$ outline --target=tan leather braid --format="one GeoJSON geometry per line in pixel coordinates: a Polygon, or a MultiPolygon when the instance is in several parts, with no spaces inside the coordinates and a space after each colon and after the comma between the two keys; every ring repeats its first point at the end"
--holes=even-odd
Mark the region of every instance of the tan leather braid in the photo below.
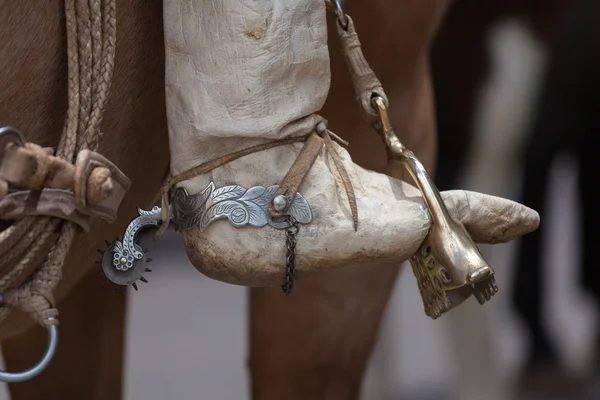
{"type": "Polygon", "coordinates": [[[75,5],[75,0],[65,0],[65,7],[67,34],[67,48],[68,74],[68,105],[66,119],[63,132],[56,153],[60,157],[72,162],[75,151],[80,99],[79,94],[80,90],[79,75],[79,55],[77,39],[77,27],[75,5]]]}
{"type": "MultiPolygon", "coordinates": [[[[99,129],[113,73],[116,38],[116,11],[115,0],[65,0],[67,35],[68,79],[68,109],[62,136],[56,151],[56,156],[71,163],[75,162],[77,154],[84,149],[96,150],[101,136],[99,129]]],[[[73,222],[53,217],[24,217],[0,234],[0,273],[12,264],[13,268],[0,279],[0,289],[3,305],[0,309],[0,321],[9,313],[7,305],[28,312],[39,323],[44,325],[57,324],[58,311],[54,307],[53,291],[61,278],[63,264],[77,230],[77,225],[73,222]],[[30,275],[41,254],[53,244],[51,251],[32,276],[24,282],[18,281],[30,275]]]]}
{"type": "MultiPolygon", "coordinates": [[[[89,135],[86,139],[87,146],[92,149],[97,149],[100,141],[103,135],[99,128],[103,118],[106,101],[109,93],[113,75],[116,46],[116,5],[114,0],[112,1],[105,1],[101,4],[102,10],[102,38],[98,37],[102,44],[100,52],[95,51],[93,55],[100,55],[101,58],[99,75],[94,80],[94,91],[92,99],[92,111],[90,120],[89,135]]],[[[101,0],[91,0],[98,4],[101,0]]],[[[94,8],[98,7],[96,4],[94,8]]]]}
{"type": "MultiPolygon", "coordinates": [[[[33,227],[35,221],[35,217],[27,217],[19,221],[0,233],[0,254],[5,255],[5,249],[15,249],[10,253],[9,257],[0,257],[0,276],[4,276],[4,273],[7,267],[12,265],[16,260],[17,256],[21,254],[26,248],[30,246],[30,243],[26,243],[26,235],[36,231],[36,227],[33,227]]],[[[0,280],[0,290],[2,290],[3,284],[3,280],[0,280]]]]}
{"type": "Polygon", "coordinates": [[[27,229],[22,236],[16,236],[16,241],[5,256],[3,256],[0,265],[2,273],[2,279],[0,280],[0,284],[3,288],[13,283],[15,279],[22,271],[17,268],[13,268],[14,264],[19,262],[20,258],[27,250],[37,243],[39,243],[38,237],[45,231],[48,226],[47,221],[41,218],[32,218],[34,221],[32,225],[27,227],[27,229]]]}
{"type": "Polygon", "coordinates": [[[79,107],[79,118],[77,127],[76,142],[76,148],[81,148],[89,123],[91,108],[92,62],[91,25],[90,13],[88,0],[75,0],[77,3],[76,14],[76,18],[78,34],[77,34],[79,50],[79,80],[80,84],[79,93],[80,102],[79,107]]]}

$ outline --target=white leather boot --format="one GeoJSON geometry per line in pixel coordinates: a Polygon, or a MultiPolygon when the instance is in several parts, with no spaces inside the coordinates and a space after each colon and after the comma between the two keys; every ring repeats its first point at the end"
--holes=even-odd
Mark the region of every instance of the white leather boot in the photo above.
{"type": "MultiPolygon", "coordinates": [[[[402,181],[357,167],[343,147],[329,141],[322,118],[317,115],[326,100],[330,82],[325,3],[321,0],[206,1],[189,0],[164,2],[164,20],[166,55],[166,94],[172,175],[179,178],[172,189],[172,210],[176,226],[183,236],[189,259],[204,274],[218,280],[246,286],[280,286],[290,277],[290,260],[295,278],[322,270],[373,261],[403,262],[419,251],[421,263],[429,263],[431,249],[439,245],[424,240],[433,229],[431,204],[425,203],[420,190],[402,181]],[[243,154],[235,152],[285,139],[306,137],[310,139],[243,154]],[[338,154],[344,168],[337,168],[333,152],[338,154]],[[277,192],[281,185],[291,181],[287,192],[277,192]],[[348,192],[344,177],[348,177],[353,189],[348,192]],[[303,148],[305,153],[292,169],[303,148]],[[180,175],[196,167],[194,173],[180,175]],[[352,217],[357,211],[358,223],[352,217]]],[[[451,217],[463,223],[475,241],[501,243],[533,230],[538,226],[538,213],[512,201],[472,192],[454,191],[441,194],[451,217]]],[[[446,307],[440,303],[465,300],[446,295],[430,304],[430,315],[437,316],[446,307]]],[[[447,279],[454,279],[451,272],[443,277],[444,285],[453,286],[447,279]]],[[[477,262],[470,252],[462,262],[477,262]]],[[[493,284],[481,293],[493,294],[493,284]]],[[[430,276],[427,282],[440,282],[430,276]]]]}

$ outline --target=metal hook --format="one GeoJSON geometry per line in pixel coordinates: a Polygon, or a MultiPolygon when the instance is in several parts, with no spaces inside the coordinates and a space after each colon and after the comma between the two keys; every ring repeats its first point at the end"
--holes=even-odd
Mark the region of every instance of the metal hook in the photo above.
{"type": "Polygon", "coordinates": [[[341,0],[325,0],[334,7],[335,7],[335,12],[337,16],[338,21],[344,30],[346,31],[348,27],[348,19],[344,11],[343,7],[341,3],[341,0]]]}
{"type": "MultiPolygon", "coordinates": [[[[27,381],[39,375],[49,364],[55,355],[58,343],[58,329],[56,325],[51,325],[47,327],[48,331],[48,345],[42,359],[34,366],[26,371],[15,373],[11,373],[0,370],[0,381],[8,383],[15,383],[27,381]]],[[[54,317],[50,317],[49,320],[54,320],[54,317]]]]}

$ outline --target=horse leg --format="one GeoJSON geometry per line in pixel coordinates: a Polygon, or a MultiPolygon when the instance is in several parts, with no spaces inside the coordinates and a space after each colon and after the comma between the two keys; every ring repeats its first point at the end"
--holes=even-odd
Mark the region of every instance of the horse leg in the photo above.
{"type": "MultiPolygon", "coordinates": [[[[377,339],[382,317],[398,276],[399,268],[398,264],[370,263],[322,273],[299,281],[293,294],[287,298],[282,296],[281,290],[270,288],[254,288],[250,290],[250,362],[252,398],[256,400],[287,399],[358,399],[364,374],[377,339]]],[[[361,42],[372,66],[384,82],[391,103],[405,106],[395,107],[392,121],[403,141],[414,150],[430,172],[434,170],[436,155],[435,130],[433,107],[433,97],[426,57],[421,58],[416,76],[405,73],[411,66],[390,64],[383,46],[405,54],[411,54],[410,46],[393,35],[383,35],[379,32],[361,29],[361,42]]],[[[361,166],[380,172],[386,172],[385,151],[376,137],[356,114],[347,111],[357,109],[333,25],[329,28],[332,77],[330,96],[323,112],[332,127],[351,143],[349,150],[353,160],[361,166]]],[[[351,3],[346,7],[358,26],[366,27],[385,17],[385,2],[377,6],[364,7],[357,3],[351,3]]],[[[398,12],[397,20],[403,19],[398,12]]]]}
{"type": "MultiPolygon", "coordinates": [[[[254,400],[289,399],[358,399],[363,377],[378,336],[382,316],[395,284],[399,269],[399,264],[369,263],[321,273],[298,282],[291,296],[284,297],[279,288],[254,288],[250,290],[250,362],[252,396],[254,400]]],[[[417,79],[409,85],[409,90],[398,90],[396,85],[386,88],[392,103],[408,105],[405,109],[398,108],[395,122],[400,126],[415,126],[420,128],[403,132],[403,138],[426,164],[426,168],[432,172],[435,162],[435,127],[433,115],[433,97],[427,63],[423,60],[417,79]]],[[[333,50],[332,55],[332,90],[325,111],[331,126],[352,144],[349,148],[352,158],[363,166],[383,172],[387,166],[381,161],[386,159],[384,149],[375,147],[377,137],[362,126],[358,116],[348,116],[347,110],[355,108],[352,96],[346,96],[341,87],[337,91],[335,76],[344,75],[344,66],[333,50]]],[[[368,41],[373,37],[368,35],[363,41],[368,41]]]]}
{"type": "Polygon", "coordinates": [[[252,398],[258,400],[285,399],[358,399],[363,375],[376,340],[382,315],[396,280],[398,267],[394,265],[371,264],[354,266],[309,277],[298,284],[292,295],[287,298],[283,296],[279,288],[252,288],[250,295],[250,368],[252,376],[252,398]]]}
{"type": "MultiPolygon", "coordinates": [[[[65,400],[72,399],[98,400],[103,399],[117,400],[121,398],[125,331],[126,303],[126,293],[121,290],[114,291],[107,280],[96,272],[87,274],[59,304],[61,312],[60,337],[60,345],[53,361],[43,373],[30,381],[9,386],[12,400],[59,399],[65,400]]],[[[11,371],[19,371],[28,368],[38,361],[47,343],[47,336],[45,331],[36,326],[22,334],[2,342],[2,347],[6,368],[11,371]]]]}

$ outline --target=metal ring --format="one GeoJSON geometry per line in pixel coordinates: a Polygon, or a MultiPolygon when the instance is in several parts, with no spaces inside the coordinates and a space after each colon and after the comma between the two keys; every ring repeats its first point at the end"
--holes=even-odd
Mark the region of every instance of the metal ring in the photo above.
{"type": "Polygon", "coordinates": [[[4,159],[4,155],[7,145],[10,143],[15,143],[17,146],[22,147],[24,146],[24,140],[20,132],[16,129],[10,126],[0,127],[0,160],[4,159]]]}
{"type": "Polygon", "coordinates": [[[5,127],[0,127],[0,136],[7,136],[11,137],[14,141],[18,143],[19,147],[24,145],[24,141],[23,137],[19,131],[15,128],[11,126],[3,126],[5,127]]]}
{"type": "Polygon", "coordinates": [[[348,19],[344,11],[343,7],[341,3],[341,0],[327,0],[335,6],[335,11],[338,20],[344,30],[347,30],[348,26],[348,19]]]}
{"type": "MultiPolygon", "coordinates": [[[[41,373],[49,364],[55,355],[58,343],[58,329],[56,325],[51,325],[47,327],[48,333],[48,345],[42,359],[34,366],[26,371],[15,373],[11,373],[0,370],[0,381],[11,383],[23,382],[32,379],[41,373]]],[[[49,320],[54,320],[54,317],[50,317],[49,320]]]]}

